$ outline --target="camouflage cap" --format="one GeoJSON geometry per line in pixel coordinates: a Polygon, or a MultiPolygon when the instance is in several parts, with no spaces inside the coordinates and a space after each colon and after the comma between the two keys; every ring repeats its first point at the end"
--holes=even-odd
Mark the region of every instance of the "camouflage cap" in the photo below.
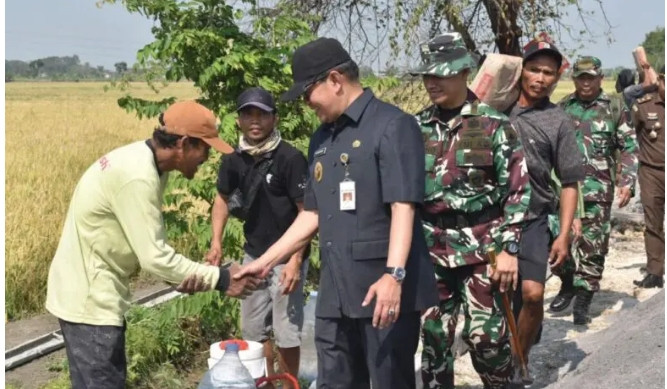
{"type": "Polygon", "coordinates": [[[460,34],[455,32],[451,32],[436,36],[420,45],[422,64],[418,67],[410,71],[410,75],[432,75],[440,77],[447,77],[456,75],[465,69],[472,69],[477,67],[477,62],[473,56],[467,49],[460,34]]]}
{"type": "Polygon", "coordinates": [[[603,74],[601,68],[602,64],[599,58],[591,56],[584,56],[577,59],[573,66],[573,70],[572,77],[576,78],[584,74],[588,74],[594,76],[599,76],[603,74]]]}

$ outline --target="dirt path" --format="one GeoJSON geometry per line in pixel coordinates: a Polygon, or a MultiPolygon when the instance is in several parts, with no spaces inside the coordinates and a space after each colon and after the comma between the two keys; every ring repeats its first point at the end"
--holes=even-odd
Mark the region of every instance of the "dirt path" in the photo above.
{"type": "MultiPolygon", "coordinates": [[[[612,316],[623,310],[633,307],[639,302],[645,301],[663,289],[637,289],[631,281],[641,278],[640,268],[645,265],[646,258],[641,227],[624,224],[617,225],[612,232],[609,253],[607,257],[600,292],[595,294],[590,310],[593,320],[587,327],[575,326],[572,322],[572,305],[564,312],[557,314],[545,313],[542,341],[531,350],[529,369],[536,380],[530,389],[545,388],[576,367],[571,363],[577,360],[581,361],[586,355],[577,345],[576,340],[605,329],[613,322],[612,316]]],[[[472,389],[482,389],[483,387],[470,361],[468,354],[457,360],[456,371],[456,379],[457,387],[472,389]]],[[[546,284],[545,303],[545,311],[559,290],[560,280],[553,276],[546,284]]]]}

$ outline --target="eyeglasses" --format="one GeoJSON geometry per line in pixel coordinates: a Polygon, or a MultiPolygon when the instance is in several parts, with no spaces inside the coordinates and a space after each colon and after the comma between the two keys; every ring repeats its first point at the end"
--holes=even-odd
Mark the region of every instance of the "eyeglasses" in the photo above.
{"type": "Polygon", "coordinates": [[[318,76],[314,81],[310,83],[305,86],[304,87],[303,97],[304,101],[308,102],[310,98],[310,96],[316,85],[324,81],[328,78],[329,74],[329,72],[327,72],[322,75],[318,76]]]}

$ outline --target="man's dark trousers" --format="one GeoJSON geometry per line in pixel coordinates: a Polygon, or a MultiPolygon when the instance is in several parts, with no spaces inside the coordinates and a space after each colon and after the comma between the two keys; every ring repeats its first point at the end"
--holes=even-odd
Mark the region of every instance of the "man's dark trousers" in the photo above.
{"type": "Polygon", "coordinates": [[[420,325],[420,312],[401,313],[396,323],[385,329],[377,329],[373,327],[371,318],[355,319],[343,316],[342,318],[316,318],[315,331],[315,341],[318,359],[317,389],[369,389],[372,382],[373,388],[392,389],[414,389],[416,385],[414,357],[418,345],[420,325]]]}
{"type": "Polygon", "coordinates": [[[60,319],[59,323],[63,334],[69,366],[72,389],[122,389],[126,387],[125,326],[90,325],[65,321],[60,319]]]}

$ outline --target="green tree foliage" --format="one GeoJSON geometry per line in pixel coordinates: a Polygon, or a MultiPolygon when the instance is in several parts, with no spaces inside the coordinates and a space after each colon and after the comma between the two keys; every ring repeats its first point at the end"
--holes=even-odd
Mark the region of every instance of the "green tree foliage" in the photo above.
{"type": "Polygon", "coordinates": [[[35,60],[30,62],[29,64],[29,68],[31,69],[33,77],[37,77],[39,73],[40,69],[44,68],[44,63],[41,59],[39,60],[35,60]]]}
{"type": "Polygon", "coordinates": [[[665,27],[660,27],[646,34],[645,38],[641,45],[645,50],[649,63],[658,71],[665,63],[665,27]]]}
{"type": "Polygon", "coordinates": [[[118,75],[122,75],[123,73],[127,72],[128,68],[127,63],[125,62],[118,62],[114,64],[114,66],[118,75]]]}
{"type": "MultiPolygon", "coordinates": [[[[277,96],[287,90],[291,83],[291,69],[288,61],[294,49],[313,38],[306,20],[280,12],[258,12],[251,1],[242,3],[243,10],[219,0],[199,0],[184,2],[173,0],[127,0],[122,3],[130,12],[139,13],[156,21],[152,31],[155,39],[137,52],[137,67],[144,70],[149,83],[157,88],[155,82],[163,75],[167,82],[191,80],[200,92],[199,102],[213,110],[220,119],[220,131],[223,139],[235,145],[238,137],[235,122],[235,105],[237,96],[245,89],[252,86],[261,86],[277,96]],[[251,25],[250,31],[243,31],[240,26],[242,21],[251,25]],[[161,72],[151,72],[158,67],[161,72]]],[[[165,200],[165,220],[170,238],[189,247],[192,257],[203,254],[210,245],[210,207],[216,193],[215,182],[220,155],[216,154],[201,167],[196,179],[188,181],[179,174],[172,178],[165,200]]],[[[316,116],[301,104],[285,104],[278,107],[281,135],[303,151],[307,149],[309,134],[318,126],[316,116]]],[[[121,107],[142,117],[155,117],[176,99],[170,98],[154,101],[136,98],[129,94],[118,100],[121,107]]],[[[226,232],[223,245],[227,257],[237,258],[241,257],[243,240],[240,223],[232,219],[226,232]]]]}

